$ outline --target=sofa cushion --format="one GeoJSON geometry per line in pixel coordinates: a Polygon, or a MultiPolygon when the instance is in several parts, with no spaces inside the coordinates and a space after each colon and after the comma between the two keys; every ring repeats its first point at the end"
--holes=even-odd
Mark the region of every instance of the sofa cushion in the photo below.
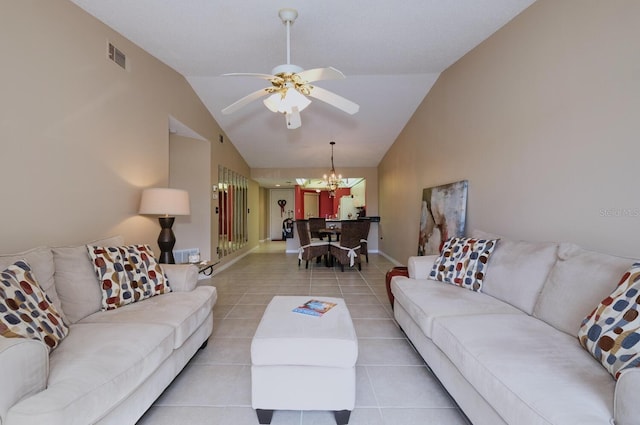
{"type": "Polygon", "coordinates": [[[474,292],[440,282],[426,279],[413,279],[397,276],[392,279],[391,286],[392,292],[395,297],[395,302],[400,303],[404,309],[408,312],[428,338],[432,338],[433,321],[439,317],[454,316],[466,316],[478,314],[495,313],[523,314],[520,310],[488,295],[474,292]]]}
{"type": "Polygon", "coordinates": [[[48,296],[43,292],[29,266],[25,261],[18,261],[0,272],[0,335],[9,338],[15,337],[41,340],[50,349],[55,349],[68,332],[68,328],[64,323],[60,315],[48,296]]]}
{"type": "Polygon", "coordinates": [[[487,294],[495,297],[517,307],[527,313],[532,314],[536,301],[545,282],[557,258],[558,243],[517,241],[477,230],[470,233],[473,238],[492,239],[499,238],[500,241],[491,255],[490,272],[485,275],[482,291],[487,294]]]}
{"type": "Polygon", "coordinates": [[[40,286],[48,296],[65,322],[68,322],[65,316],[54,282],[54,272],[55,270],[52,251],[47,247],[38,247],[16,254],[0,255],[0,270],[3,270],[17,261],[21,260],[25,260],[30,266],[34,275],[40,286]]]}
{"type": "MultiPolygon", "coordinates": [[[[55,286],[59,295],[62,307],[69,323],[75,323],[81,319],[101,309],[102,294],[99,281],[87,251],[86,244],[74,246],[56,247],[52,248],[53,258],[55,265],[55,286]]],[[[99,246],[118,246],[123,245],[124,241],[121,235],[89,242],[89,244],[99,246]]]]}
{"type": "Polygon", "coordinates": [[[470,238],[464,238],[452,237],[447,240],[443,246],[438,258],[435,262],[428,278],[452,284],[471,290],[480,292],[490,256],[495,248],[497,240],[490,240],[470,238]]]}
{"type": "Polygon", "coordinates": [[[638,312],[640,297],[640,263],[635,263],[622,277],[616,289],[595,308],[584,320],[578,332],[578,338],[583,347],[589,351],[617,380],[622,370],[640,366],[640,316],[638,312]]]}
{"type": "Polygon", "coordinates": [[[95,270],[101,283],[102,293],[102,310],[108,310],[113,309],[157,295],[170,292],[170,287],[162,269],[156,260],[152,250],[149,245],[135,245],[112,247],[88,246],[87,248],[95,270]]]}
{"type": "Polygon", "coordinates": [[[175,329],[173,347],[178,348],[192,335],[209,315],[217,299],[216,287],[211,286],[202,286],[188,292],[175,292],[153,297],[137,303],[133,303],[114,310],[97,312],[83,319],[78,323],[140,323],[161,324],[169,326],[175,329]]]}
{"type": "Polygon", "coordinates": [[[559,331],[539,320],[525,314],[515,315],[492,314],[486,315],[451,317],[442,317],[435,320],[433,328],[433,341],[452,362],[478,392],[498,413],[506,423],[536,425],[563,424],[613,424],[613,400],[615,381],[580,345],[576,338],[559,331]]]}
{"type": "Polygon", "coordinates": [[[107,324],[96,323],[71,325],[69,334],[60,346],[50,355],[50,373],[47,389],[18,403],[9,411],[7,423],[34,424],[84,424],[97,423],[101,417],[131,395],[173,352],[173,330],[170,326],[131,323],[113,323],[107,324]]]}
{"type": "Polygon", "coordinates": [[[534,315],[560,330],[573,336],[577,336],[578,330],[584,318],[606,297],[615,289],[617,281],[634,262],[630,259],[588,251],[574,244],[568,243],[561,243],[558,249],[558,258],[545,283],[534,309],[534,315]]]}

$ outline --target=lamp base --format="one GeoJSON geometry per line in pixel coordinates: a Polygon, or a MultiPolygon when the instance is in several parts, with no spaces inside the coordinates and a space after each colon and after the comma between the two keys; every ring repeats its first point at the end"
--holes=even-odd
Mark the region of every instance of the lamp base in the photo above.
{"type": "Polygon", "coordinates": [[[175,220],[175,217],[159,217],[159,222],[161,227],[161,231],[157,241],[159,247],[161,251],[159,259],[159,263],[170,264],[175,264],[175,260],[173,254],[173,248],[176,241],[175,236],[172,230],[172,226],[175,220]]]}

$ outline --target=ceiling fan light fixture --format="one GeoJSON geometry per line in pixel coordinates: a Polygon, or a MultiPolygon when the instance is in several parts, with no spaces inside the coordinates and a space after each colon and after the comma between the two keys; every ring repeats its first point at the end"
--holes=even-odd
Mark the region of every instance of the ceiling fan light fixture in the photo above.
{"type": "Polygon", "coordinates": [[[281,113],[290,114],[293,112],[293,108],[297,107],[299,112],[305,109],[311,102],[308,98],[294,89],[286,89],[284,96],[279,92],[275,93],[263,100],[263,102],[267,108],[273,112],[277,112],[281,113]]]}

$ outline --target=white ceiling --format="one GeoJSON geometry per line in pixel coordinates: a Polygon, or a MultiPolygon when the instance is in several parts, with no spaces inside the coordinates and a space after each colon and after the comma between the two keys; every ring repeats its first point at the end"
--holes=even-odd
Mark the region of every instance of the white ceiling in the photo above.
{"type": "Polygon", "coordinates": [[[395,2],[388,0],[325,0],[319,1],[297,0],[71,0],[76,4],[180,73],[184,75],[251,168],[330,167],[330,140],[335,140],[335,165],[338,170],[342,167],[376,167],[434,83],[440,73],[531,4],[535,0],[406,0],[395,2]],[[287,130],[283,115],[270,112],[259,100],[232,115],[222,115],[220,110],[242,97],[269,84],[263,80],[241,77],[221,77],[223,73],[238,72],[270,73],[273,67],[286,62],[286,29],[277,12],[284,7],[296,8],[300,14],[291,29],[291,62],[306,69],[333,66],[346,74],[346,80],[320,81],[316,84],[360,104],[360,112],[351,116],[317,100],[301,113],[302,128],[287,130]]]}

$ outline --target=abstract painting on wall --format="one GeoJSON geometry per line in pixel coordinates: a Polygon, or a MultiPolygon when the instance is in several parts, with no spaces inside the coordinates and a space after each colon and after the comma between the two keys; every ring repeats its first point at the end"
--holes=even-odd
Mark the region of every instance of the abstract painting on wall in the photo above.
{"type": "Polygon", "coordinates": [[[464,236],[466,212],[468,181],[464,180],[459,182],[423,189],[421,208],[418,253],[419,256],[439,253],[444,242],[451,237],[460,237],[464,236]]]}

